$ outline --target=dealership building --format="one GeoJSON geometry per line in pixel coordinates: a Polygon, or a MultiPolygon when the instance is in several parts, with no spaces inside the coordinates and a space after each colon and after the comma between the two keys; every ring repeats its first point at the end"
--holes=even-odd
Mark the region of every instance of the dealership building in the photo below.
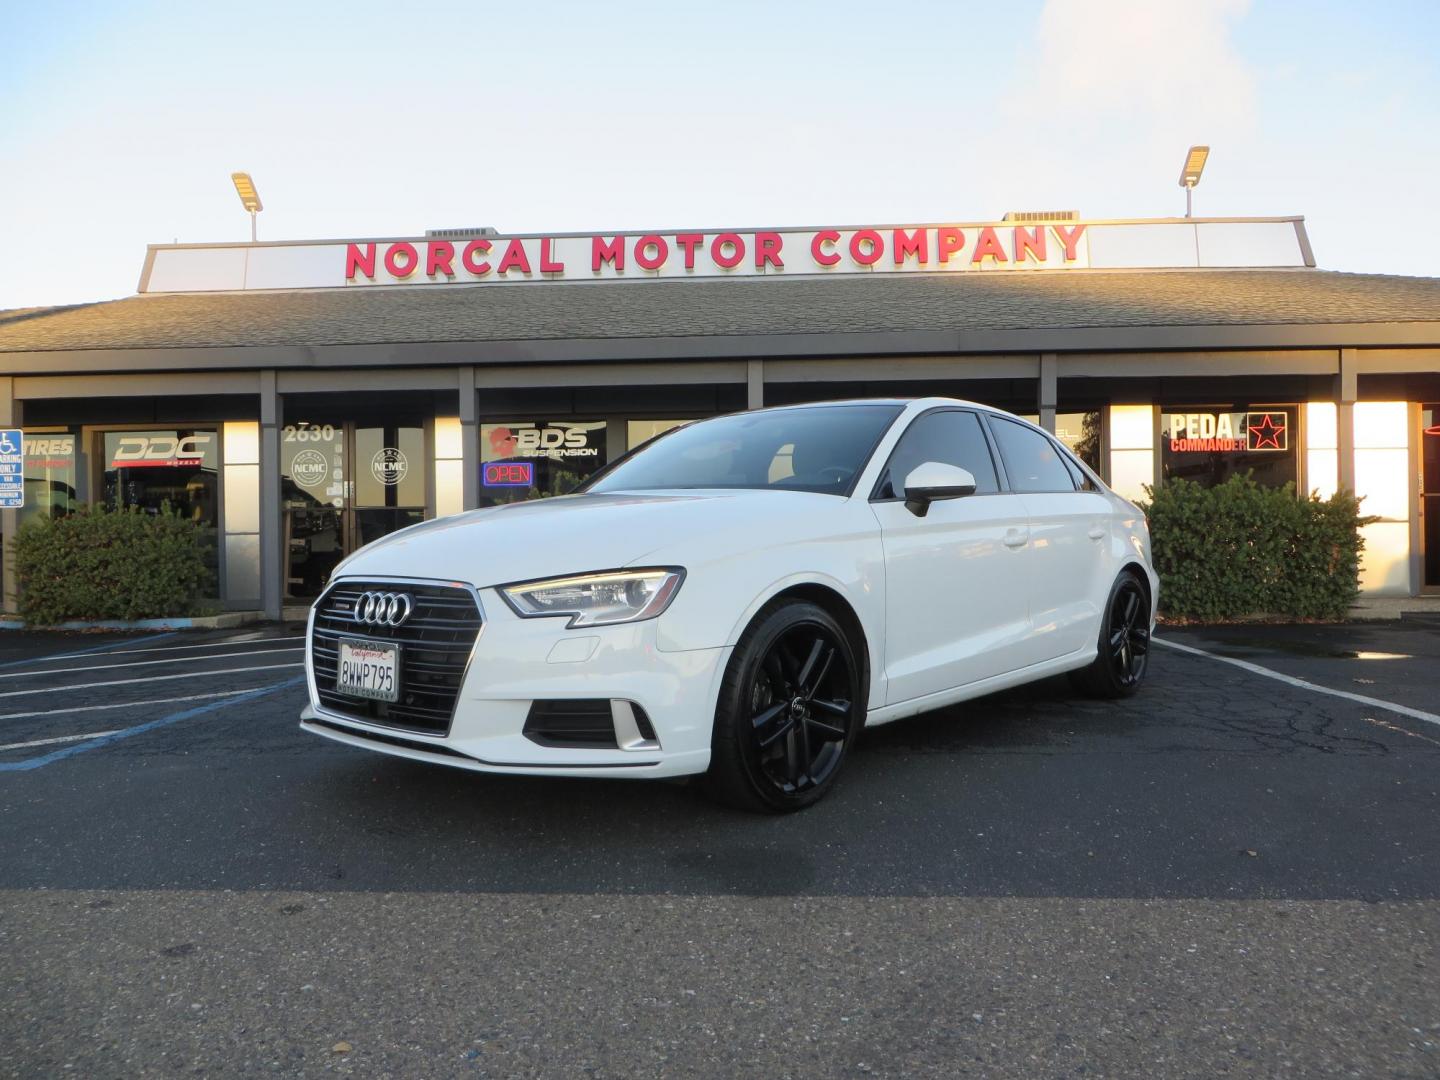
{"type": "Polygon", "coordinates": [[[202,526],[215,567],[215,600],[227,609],[280,613],[315,596],[338,561],[356,547],[414,522],[475,507],[562,493],[620,454],[670,427],[702,417],[765,405],[868,396],[956,395],[1025,414],[1059,435],[1127,497],[1178,476],[1213,484],[1246,469],[1261,483],[1326,494],[1349,488],[1365,498],[1364,591],[1401,597],[1440,590],[1440,280],[1319,270],[1301,218],[1084,220],[1071,213],[1039,213],[980,223],[500,236],[493,228],[437,230],[419,238],[150,246],[135,296],[112,302],[0,312],[0,428],[24,428],[24,507],[0,510],[5,610],[17,602],[12,537],[27,520],[89,503],[157,508],[166,500],[202,526]]]}

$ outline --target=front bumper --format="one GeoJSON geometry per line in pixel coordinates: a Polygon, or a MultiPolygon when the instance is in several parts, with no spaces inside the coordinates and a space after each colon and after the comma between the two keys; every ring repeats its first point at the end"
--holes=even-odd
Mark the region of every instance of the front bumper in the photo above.
{"type": "Polygon", "coordinates": [[[334,740],[401,757],[490,773],[625,778],[661,778],[702,773],[708,768],[716,701],[730,651],[729,647],[665,653],[657,645],[657,619],[629,625],[567,629],[565,617],[521,619],[491,590],[479,590],[485,621],[466,670],[448,734],[435,735],[363,721],[322,707],[317,693],[309,643],[314,630],[312,610],[306,649],[310,701],[300,717],[302,729],[334,740]],[[652,723],[659,748],[563,747],[541,745],[524,734],[525,722],[535,700],[613,699],[638,705],[652,723]]]}

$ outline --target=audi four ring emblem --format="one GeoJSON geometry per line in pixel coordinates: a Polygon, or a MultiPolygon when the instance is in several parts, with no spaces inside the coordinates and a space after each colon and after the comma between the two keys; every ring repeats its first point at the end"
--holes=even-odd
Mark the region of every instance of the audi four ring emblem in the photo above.
{"type": "Polygon", "coordinates": [[[413,612],[414,604],[412,597],[405,593],[367,591],[361,594],[354,607],[353,616],[355,622],[373,626],[398,627],[408,619],[413,612]]]}

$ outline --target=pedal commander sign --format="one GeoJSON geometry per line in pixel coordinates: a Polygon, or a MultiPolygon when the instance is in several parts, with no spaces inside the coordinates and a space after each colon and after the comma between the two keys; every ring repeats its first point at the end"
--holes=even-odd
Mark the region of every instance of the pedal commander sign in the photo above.
{"type": "Polygon", "coordinates": [[[1284,411],[1247,411],[1223,413],[1167,413],[1162,416],[1162,429],[1167,442],[1166,449],[1172,453],[1240,453],[1260,451],[1286,451],[1289,447],[1288,414],[1284,411]]]}
{"type": "Polygon", "coordinates": [[[343,251],[343,277],[346,285],[503,282],[535,280],[584,280],[606,278],[697,277],[933,271],[994,271],[1068,268],[1088,265],[1087,225],[1052,223],[1031,225],[926,226],[786,231],[702,232],[511,237],[486,236],[349,243],[343,251]]]}

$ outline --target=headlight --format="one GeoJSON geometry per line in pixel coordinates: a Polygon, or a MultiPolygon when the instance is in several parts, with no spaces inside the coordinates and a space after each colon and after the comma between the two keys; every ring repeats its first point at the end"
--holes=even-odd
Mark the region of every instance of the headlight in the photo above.
{"type": "Polygon", "coordinates": [[[677,568],[654,568],[587,574],[502,586],[499,591],[513,611],[522,618],[572,616],[569,627],[592,626],[640,621],[658,616],[667,608],[683,580],[684,571],[677,568]]]}

